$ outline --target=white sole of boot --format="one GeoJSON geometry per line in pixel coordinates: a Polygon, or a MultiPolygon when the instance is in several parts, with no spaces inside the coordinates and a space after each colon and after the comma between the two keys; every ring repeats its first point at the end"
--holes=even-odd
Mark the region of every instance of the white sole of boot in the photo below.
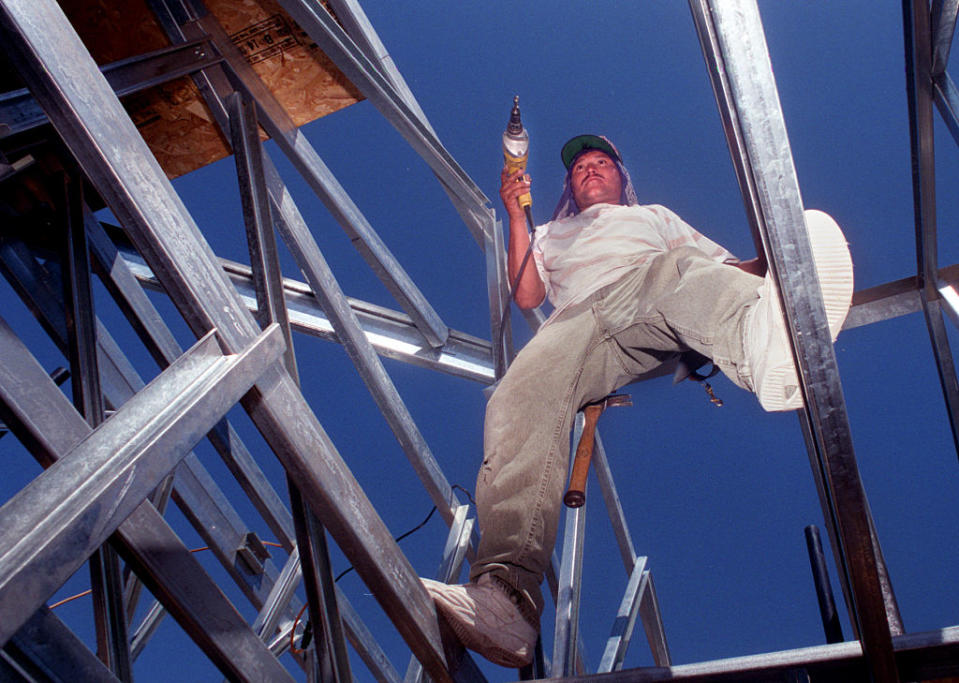
{"type": "MultiPolygon", "coordinates": [[[[832,341],[837,338],[850,308],[854,285],[852,262],[847,243],[841,229],[833,218],[824,212],[816,210],[808,210],[804,213],[814,261],[822,295],[828,325],[832,341]]],[[[790,360],[768,371],[763,380],[763,386],[755,393],[763,397],[761,404],[766,411],[782,411],[802,408],[803,401],[796,369],[790,360]],[[787,398],[785,388],[795,386],[796,390],[787,398]]]]}

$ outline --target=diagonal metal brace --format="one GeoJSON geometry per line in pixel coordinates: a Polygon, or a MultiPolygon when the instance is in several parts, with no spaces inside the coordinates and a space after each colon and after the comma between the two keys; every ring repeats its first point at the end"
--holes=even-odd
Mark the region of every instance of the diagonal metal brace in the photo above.
{"type": "MultiPolygon", "coordinates": [[[[0,548],[0,642],[5,642],[48,597],[98,548],[154,489],[192,447],[252,385],[260,371],[276,360],[284,347],[278,329],[272,326],[245,352],[232,356],[222,355],[213,331],[198,342],[193,348],[58,461],[0,508],[4,531],[0,548]]],[[[15,402],[7,391],[8,384],[17,381],[17,368],[6,365],[0,372],[0,399],[9,406],[15,402]]],[[[13,333],[3,323],[2,336],[9,342],[13,333]]]]}

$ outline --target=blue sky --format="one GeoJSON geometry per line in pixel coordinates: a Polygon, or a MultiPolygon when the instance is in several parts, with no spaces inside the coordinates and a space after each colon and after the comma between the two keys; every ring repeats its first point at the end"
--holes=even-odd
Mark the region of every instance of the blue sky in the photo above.
{"type": "MultiPolygon", "coordinates": [[[[663,204],[744,259],[755,254],[688,6],[684,2],[391,2],[365,0],[363,7],[446,147],[492,201],[498,213],[499,141],[513,95],[518,93],[531,139],[534,217],[543,222],[552,210],[563,178],[558,149],[567,138],[583,132],[606,134],[621,150],[642,202],[663,204]]],[[[718,377],[712,384],[727,405],[715,409],[692,382],[674,386],[666,378],[631,386],[634,407],[608,413],[600,427],[637,551],[650,559],[674,663],[685,663],[824,643],[803,538],[805,525],[824,525],[796,415],[764,414],[753,397],[718,377]]],[[[851,2],[759,3],[805,204],[831,213],[846,230],[859,289],[915,274],[915,251],[901,11],[894,3],[851,2]]],[[[959,472],[924,321],[916,314],[843,333],[835,345],[856,454],[907,631],[918,632],[955,624],[959,472]]],[[[367,101],[306,126],[313,145],[449,326],[488,339],[489,320],[483,255],[426,166],[367,101]]],[[[423,520],[432,505],[341,347],[312,339],[295,339],[304,394],[391,530],[399,534],[423,520]]],[[[450,482],[472,489],[481,453],[483,397],[474,383],[387,361],[387,368],[450,482]]],[[[627,579],[594,484],[587,541],[581,630],[591,671],[598,662],[627,579]]],[[[228,258],[248,260],[230,158],[174,183],[215,250],[228,258]]],[[[286,175],[328,261],[348,295],[398,309],[320,204],[286,175]]],[[[169,619],[137,665],[138,680],[170,680],[170,650],[177,652],[178,680],[209,680],[215,674],[169,619]]],[[[936,121],[940,266],[957,262],[955,186],[959,176],[955,143],[936,121]]],[[[339,583],[378,636],[398,670],[405,671],[408,652],[358,578],[352,573],[339,583]]],[[[434,575],[446,532],[438,517],[402,544],[417,572],[434,575]]],[[[282,473],[243,415],[235,410],[239,429],[282,491],[282,473]]],[[[209,446],[197,450],[233,501],[240,499],[209,446]]],[[[11,487],[18,487],[38,469],[29,457],[18,452],[11,487]]],[[[87,602],[59,613],[81,633],[88,631],[87,602]]],[[[645,643],[638,637],[627,656],[627,667],[652,664],[645,643]]],[[[134,342],[128,348],[147,377],[157,369],[134,342]]],[[[84,569],[62,592],[69,595],[88,581],[84,569]]],[[[171,518],[187,539],[199,541],[175,511],[171,518]]],[[[510,680],[512,672],[488,666],[490,680],[510,680]]],[[[175,330],[185,346],[191,339],[180,321],[175,330]]],[[[551,619],[545,619],[547,650],[552,646],[551,619]]],[[[355,659],[357,680],[371,679],[355,659]]],[[[347,561],[334,549],[335,571],[347,561]]],[[[302,279],[290,261],[285,275],[302,279]]],[[[244,509],[252,528],[263,527],[244,509]]],[[[529,338],[520,320],[516,336],[529,338]]],[[[279,152],[267,146],[282,171],[279,152]]],[[[103,317],[117,317],[104,302],[103,317]]],[[[23,334],[36,334],[22,319],[23,334]]]]}

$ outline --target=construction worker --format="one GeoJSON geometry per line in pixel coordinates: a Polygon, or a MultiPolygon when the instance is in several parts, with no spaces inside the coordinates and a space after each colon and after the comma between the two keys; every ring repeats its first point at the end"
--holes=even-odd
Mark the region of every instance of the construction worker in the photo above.
{"type": "MultiPolygon", "coordinates": [[[[476,496],[481,539],[468,584],[449,585],[423,580],[435,603],[464,645],[502,666],[518,667],[531,662],[543,603],[540,587],[556,537],[569,458],[569,433],[576,411],[682,353],[693,350],[712,360],[734,383],[755,393],[764,409],[774,411],[798,409],[804,404],[777,292],[758,260],[739,262],[731,253],[694,230],[667,207],[640,204],[618,150],[604,136],[580,135],[567,142],[560,153],[568,175],[552,221],[534,230],[531,268],[520,269],[530,243],[518,197],[530,189],[528,175],[502,173],[500,194],[509,217],[509,273],[518,306],[532,309],[548,297],[555,311],[517,356],[488,403],[485,426],[484,460],[479,473],[476,496]]],[[[852,265],[845,239],[837,224],[823,212],[807,211],[805,217],[833,341],[848,312],[853,288],[852,265]]]]}

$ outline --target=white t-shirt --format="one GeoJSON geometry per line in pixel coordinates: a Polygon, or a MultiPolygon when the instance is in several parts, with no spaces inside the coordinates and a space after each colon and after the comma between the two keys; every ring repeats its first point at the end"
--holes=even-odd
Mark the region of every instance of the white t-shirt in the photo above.
{"type": "Polygon", "coordinates": [[[665,207],[658,205],[643,205],[626,206],[607,204],[596,204],[572,217],[550,222],[536,228],[534,235],[533,258],[549,299],[556,311],[583,300],[598,289],[616,281],[629,269],[646,262],[658,254],[683,246],[694,246],[718,262],[735,263],[739,260],[724,248],[702,235],[665,207]]]}

